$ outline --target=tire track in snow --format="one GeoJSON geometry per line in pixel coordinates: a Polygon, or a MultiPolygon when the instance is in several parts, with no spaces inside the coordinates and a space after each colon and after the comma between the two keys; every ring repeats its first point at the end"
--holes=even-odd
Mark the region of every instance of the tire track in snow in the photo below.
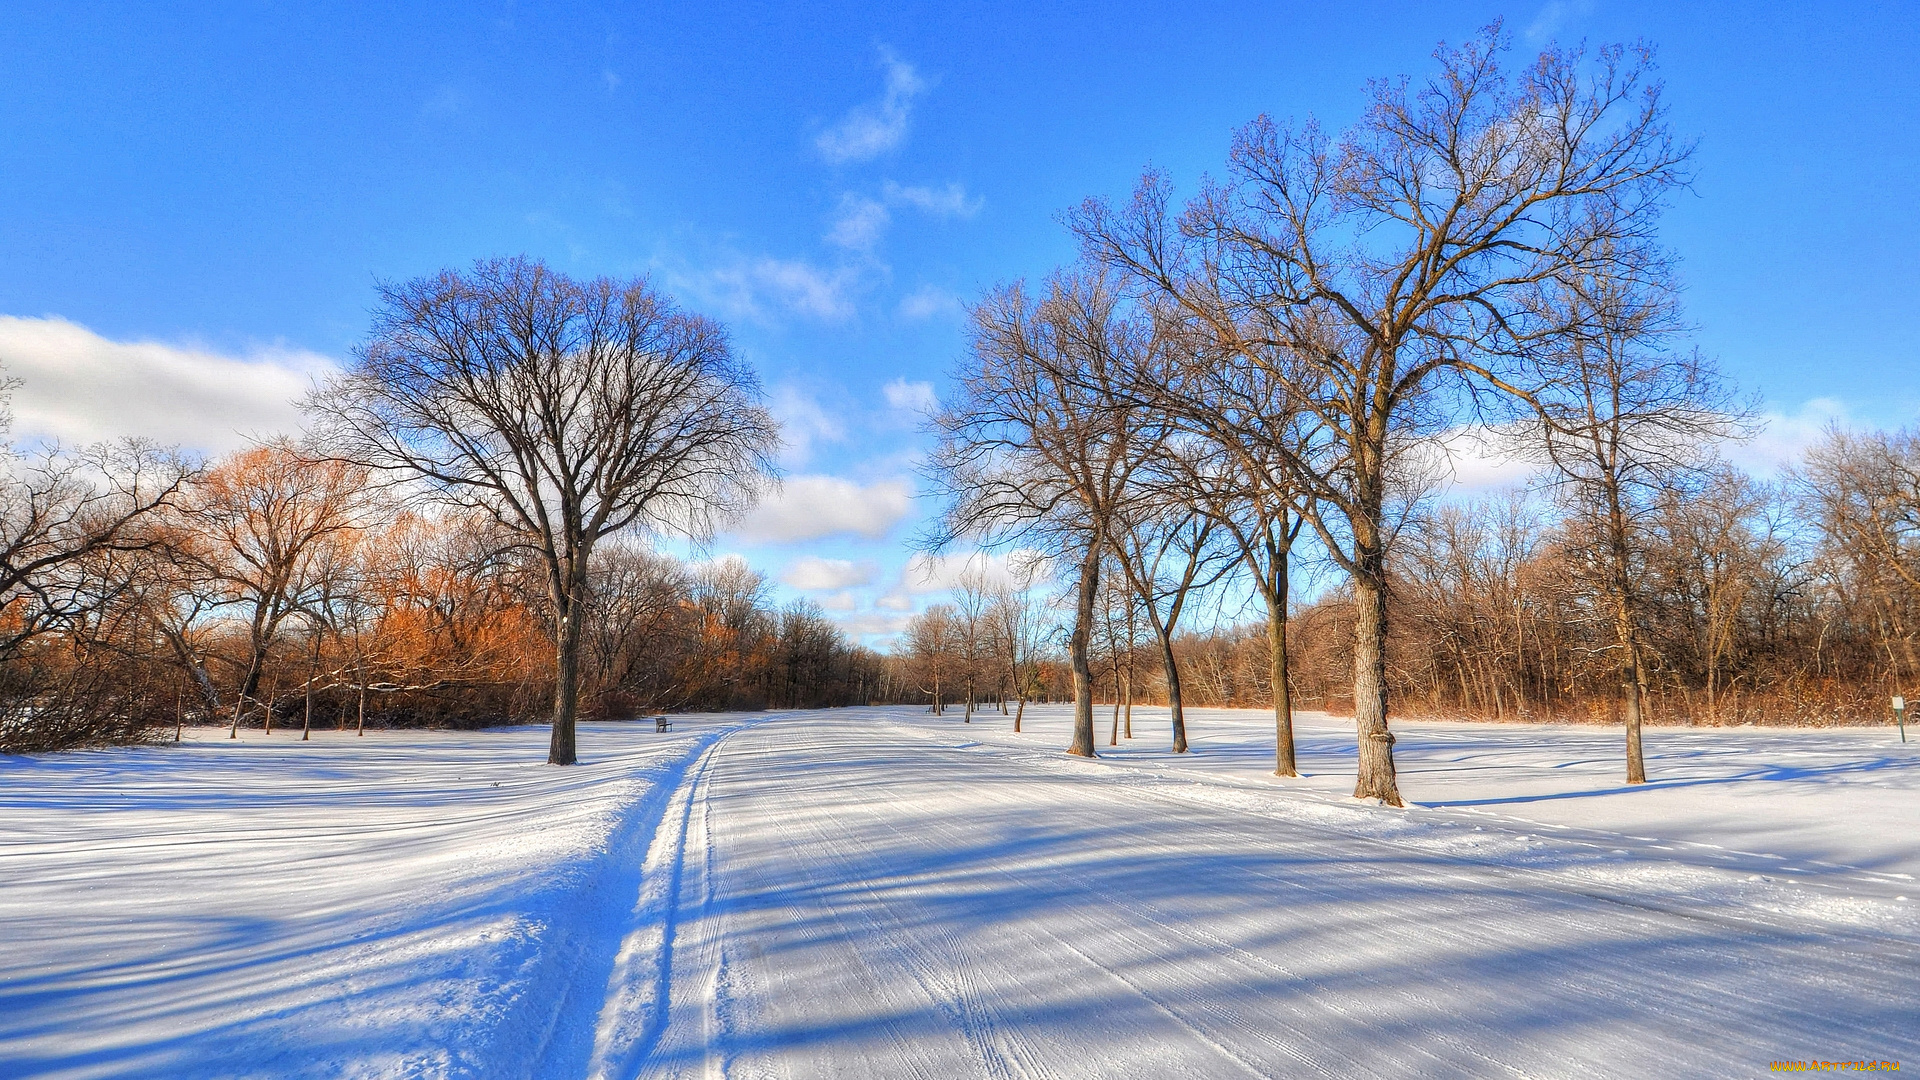
{"type": "MultiPolygon", "coordinates": [[[[1318,837],[1334,848],[1371,848],[1418,860],[1423,885],[1449,891],[1484,894],[1495,881],[1506,886],[1498,891],[1518,901],[1486,915],[1520,920],[1539,916],[1535,902],[1543,899],[1590,917],[1597,902],[1614,908],[1614,918],[1632,918],[1644,926],[1649,941],[1684,938],[1672,926],[1703,922],[1738,931],[1763,953],[1783,952],[1779,939],[1820,942],[1821,964],[1835,985],[1880,985],[1895,1000],[1903,984],[1897,970],[1914,960],[1911,945],[1903,940],[1778,925],[1769,920],[1682,909],[1568,886],[1552,879],[1548,871],[1456,857],[1417,845],[1348,832],[1324,823],[1303,821],[1188,797],[1116,771],[1107,776],[1076,770],[1067,775],[1085,779],[1122,807],[1127,796],[1144,796],[1188,812],[1187,827],[1233,839],[1244,839],[1244,830],[1205,818],[1244,815],[1318,837]],[[1839,941],[1848,948],[1830,950],[1839,941]]],[[[1795,995],[1791,989],[1760,990],[1745,1000],[1731,1000],[1724,993],[1671,981],[1660,988],[1666,996],[1682,998],[1685,1008],[1670,1010],[1680,1015],[1741,1014],[1751,1031],[1777,1030],[1782,1019],[1798,1020],[1805,1030],[1844,1028],[1850,1046],[1885,1044],[1888,1033],[1847,1016],[1814,1009],[1816,998],[1795,995]]],[[[1650,988],[1622,973],[1590,970],[1585,977],[1603,1000],[1624,1003],[1644,1001],[1650,988]]],[[[1022,753],[989,753],[995,760],[1043,779],[1061,779],[1062,770],[1022,753]]],[[[1242,871],[1272,886],[1309,891],[1333,902],[1347,899],[1340,893],[1252,867],[1242,871]]],[[[1450,926],[1448,933],[1489,949],[1507,945],[1491,919],[1483,925],[1450,926]]],[[[1120,901],[1172,934],[1191,937],[1195,930],[1185,921],[1154,918],[1132,900],[1120,901]]],[[[1428,1031],[1461,1051],[1486,1062],[1490,1072],[1513,1070],[1443,1032],[1428,1031]]],[[[1216,937],[1209,944],[1259,966],[1287,970],[1216,937]]],[[[1727,962],[1723,954],[1696,946],[1690,951],[1703,966],[1727,962]]],[[[1790,964],[1752,962],[1759,971],[1785,970],[1790,964]]],[[[945,741],[910,726],[895,725],[937,744],[945,741]]],[[[1573,1072],[1592,1057],[1584,1053],[1564,1066],[1573,1072]]],[[[1623,1054],[1636,1048],[1630,1039],[1620,1047],[1623,1054]]]]}

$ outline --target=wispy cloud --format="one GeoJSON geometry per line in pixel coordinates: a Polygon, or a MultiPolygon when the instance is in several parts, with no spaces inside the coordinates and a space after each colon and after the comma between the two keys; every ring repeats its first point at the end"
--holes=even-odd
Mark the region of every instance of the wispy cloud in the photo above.
{"type": "Polygon", "coordinates": [[[968,575],[976,576],[987,588],[1017,587],[1046,578],[1049,571],[1044,557],[1034,551],[1020,549],[1008,552],[969,551],[940,555],[916,554],[907,561],[897,587],[890,594],[924,595],[948,591],[961,584],[968,575]]]}
{"type": "Polygon", "coordinates": [[[818,135],[815,141],[816,148],[825,160],[837,164],[871,160],[903,143],[909,129],[914,100],[929,87],[911,65],[883,48],[881,58],[885,76],[885,88],[879,101],[860,105],[849,111],[841,120],[818,135]]]}
{"type": "Polygon", "coordinates": [[[912,488],[906,481],[894,480],[865,485],[839,477],[813,474],[789,477],[780,490],[757,506],[732,532],[740,538],[758,543],[792,543],[840,535],[855,535],[873,539],[883,538],[907,517],[911,510],[912,488]]]}
{"type": "Polygon", "coordinates": [[[1748,442],[1727,445],[1724,452],[1729,462],[1749,473],[1762,478],[1772,478],[1801,461],[1808,449],[1834,427],[1845,429],[1858,426],[1848,407],[1836,398],[1811,399],[1792,413],[1770,408],[1760,415],[1760,431],[1748,442]]]}
{"type": "Polygon", "coordinates": [[[843,195],[831,227],[825,237],[827,242],[853,251],[868,251],[875,247],[890,223],[891,214],[886,205],[875,199],[849,192],[843,195]]]}
{"type": "Polygon", "coordinates": [[[843,193],[825,238],[828,242],[851,250],[870,251],[876,246],[892,222],[894,209],[906,208],[939,217],[970,218],[985,204],[982,198],[968,194],[963,184],[954,181],[942,187],[902,185],[886,180],[878,198],[854,192],[843,193]]]}
{"type": "Polygon", "coordinates": [[[835,443],[844,441],[846,437],[845,427],[838,418],[831,414],[808,392],[789,383],[774,387],[769,407],[782,429],[782,463],[790,468],[804,466],[811,458],[815,445],[822,442],[835,443]]]}
{"type": "Polygon", "coordinates": [[[984,198],[969,194],[960,182],[951,182],[942,187],[922,186],[905,186],[890,180],[883,182],[882,197],[891,205],[908,206],[936,216],[969,218],[977,214],[984,204],[984,198]]]}
{"type": "Polygon", "coordinates": [[[923,285],[902,299],[898,307],[899,315],[909,319],[923,319],[961,314],[964,308],[960,299],[948,291],[932,285],[923,285]]]}
{"type": "Polygon", "coordinates": [[[263,349],[241,358],[194,347],[147,342],[116,342],[66,319],[0,316],[0,373],[21,380],[12,397],[15,436],[84,444],[131,435],[214,454],[242,447],[251,437],[298,432],[303,421],[295,402],[309,390],[314,380],[334,371],[334,362],[317,354],[289,349],[263,349]]]}
{"type": "Polygon", "coordinates": [[[823,268],[806,261],[758,257],[700,272],[676,276],[676,284],[725,308],[731,315],[766,320],[779,310],[832,322],[845,320],[855,313],[852,295],[859,273],[852,267],[823,268]]]}
{"type": "Polygon", "coordinates": [[[1548,0],[1524,31],[1524,37],[1531,45],[1541,45],[1556,37],[1564,30],[1592,13],[1595,7],[1594,0],[1548,0]]]}
{"type": "Polygon", "coordinates": [[[883,395],[889,406],[897,410],[921,414],[931,413],[939,405],[932,384],[922,381],[910,381],[903,378],[896,378],[883,385],[883,395]]]}
{"type": "Polygon", "coordinates": [[[779,580],[790,587],[804,591],[842,590],[871,584],[878,572],[877,566],[871,562],[831,559],[814,556],[803,556],[790,562],[780,573],[779,580]]]}
{"type": "Polygon", "coordinates": [[[836,620],[838,625],[850,635],[868,638],[895,635],[905,630],[910,618],[905,615],[890,615],[875,612],[857,615],[836,620]]]}

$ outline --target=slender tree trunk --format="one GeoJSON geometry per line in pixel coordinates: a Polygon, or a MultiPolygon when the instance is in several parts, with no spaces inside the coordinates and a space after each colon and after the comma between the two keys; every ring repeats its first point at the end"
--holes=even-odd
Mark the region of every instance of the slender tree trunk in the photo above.
{"type": "Polygon", "coordinates": [[[277,678],[274,682],[270,682],[264,700],[264,727],[263,734],[271,735],[277,696],[277,678]]]}
{"type": "Polygon", "coordinates": [[[1122,676],[1120,668],[1117,663],[1114,670],[1115,680],[1115,690],[1112,713],[1109,746],[1117,746],[1123,694],[1121,683],[1122,676]]]}
{"type": "Polygon", "coordinates": [[[1298,777],[1291,705],[1289,664],[1287,653],[1287,627],[1288,580],[1284,562],[1285,556],[1281,556],[1279,567],[1274,570],[1268,597],[1268,627],[1273,708],[1276,731],[1276,776],[1298,777]]]}
{"type": "Polygon", "coordinates": [[[1387,620],[1383,557],[1377,553],[1367,554],[1354,578],[1355,606],[1354,705],[1357,734],[1358,766],[1355,798],[1380,798],[1385,804],[1398,807],[1404,805],[1398,790],[1392,751],[1394,739],[1388,728],[1388,690],[1385,649],[1387,620]]]}
{"type": "Polygon", "coordinates": [[[1099,585],[1099,561],[1104,545],[1100,536],[1091,537],[1080,571],[1075,620],[1069,639],[1069,649],[1075,696],[1075,707],[1072,740],[1067,752],[1077,756],[1094,757],[1093,704],[1093,682],[1088,655],[1096,595],[1099,585]]]}
{"type": "Polygon", "coordinates": [[[304,712],[302,741],[310,741],[313,702],[312,685],[315,673],[310,669],[309,675],[305,689],[304,712]]]}
{"type": "Polygon", "coordinates": [[[1625,645],[1627,659],[1622,672],[1622,687],[1626,726],[1627,783],[1638,784],[1646,782],[1641,733],[1645,695],[1644,690],[1644,670],[1641,664],[1635,635],[1629,629],[1625,645]]]}
{"type": "Polygon", "coordinates": [[[182,740],[184,720],[184,688],[177,688],[176,697],[176,735],[175,740],[177,744],[182,740]]]}
{"type": "Polygon", "coordinates": [[[363,664],[358,674],[356,736],[364,736],[367,696],[366,675],[363,664]]]}
{"type": "MultiPolygon", "coordinates": [[[[579,674],[580,614],[571,596],[561,605],[556,636],[556,675],[555,702],[548,763],[558,765],[571,765],[577,762],[576,731],[579,674]]],[[[582,591],[574,591],[573,596],[580,596],[582,591]]]]}
{"type": "Polygon", "coordinates": [[[1131,729],[1131,708],[1132,704],[1131,691],[1131,668],[1130,666],[1125,679],[1123,691],[1124,701],[1123,719],[1124,735],[1129,740],[1133,737],[1131,729]]]}
{"type": "Polygon", "coordinates": [[[1022,693],[1018,698],[1018,705],[1014,714],[1013,733],[1020,733],[1022,729],[1022,723],[1026,701],[1022,693]]]}
{"type": "Polygon", "coordinates": [[[1188,743],[1184,715],[1181,683],[1175,656],[1171,645],[1170,634],[1162,632],[1158,636],[1167,686],[1173,741],[1174,753],[1185,753],[1188,749],[1188,743]]]}

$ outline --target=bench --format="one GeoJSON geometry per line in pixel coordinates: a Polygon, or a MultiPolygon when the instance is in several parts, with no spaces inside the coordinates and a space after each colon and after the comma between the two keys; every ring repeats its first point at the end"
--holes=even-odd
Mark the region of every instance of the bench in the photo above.
{"type": "Polygon", "coordinates": [[[666,715],[658,715],[653,717],[656,727],[656,732],[669,732],[672,728],[671,720],[666,715]]]}

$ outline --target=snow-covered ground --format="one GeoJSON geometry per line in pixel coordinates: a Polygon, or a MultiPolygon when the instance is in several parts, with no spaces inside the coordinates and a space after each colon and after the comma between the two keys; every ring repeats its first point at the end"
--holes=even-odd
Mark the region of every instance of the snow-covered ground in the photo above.
{"type": "Polygon", "coordinates": [[[286,735],[191,733],[187,745],[0,760],[0,1076],[731,1076],[1754,1075],[1776,1060],[1920,1060],[1920,742],[1902,748],[1893,730],[1649,729],[1649,786],[1623,786],[1618,730],[1481,724],[1397,724],[1404,811],[1352,801],[1351,725],[1313,714],[1300,721],[1302,780],[1273,779],[1270,716],[1212,710],[1192,714],[1193,754],[1168,753],[1164,710],[1135,710],[1135,737],[1092,762],[1064,757],[1066,710],[1031,708],[1020,736],[1005,718],[891,709],[680,719],[670,736],[632,725],[583,725],[581,768],[544,767],[545,731],[286,735]]]}

